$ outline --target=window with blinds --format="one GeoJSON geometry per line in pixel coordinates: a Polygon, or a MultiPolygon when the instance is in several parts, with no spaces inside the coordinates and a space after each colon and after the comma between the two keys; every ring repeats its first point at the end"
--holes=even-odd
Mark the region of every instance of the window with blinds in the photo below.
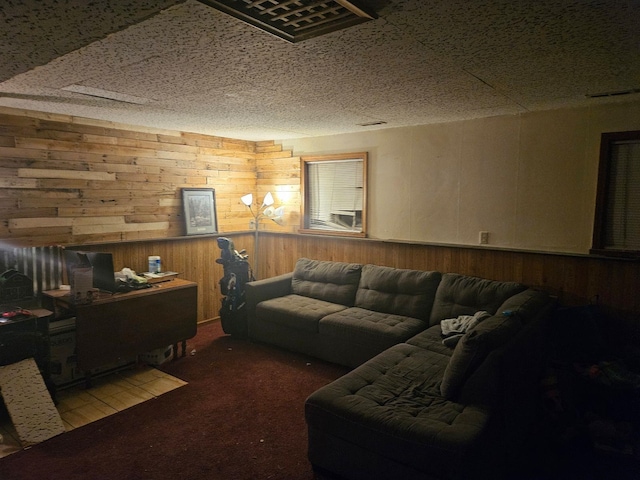
{"type": "Polygon", "coordinates": [[[307,156],[301,157],[301,175],[303,195],[303,215],[301,229],[309,233],[316,233],[350,235],[362,236],[366,235],[366,153],[323,156],[307,156]]]}
{"type": "Polygon", "coordinates": [[[599,253],[630,256],[640,256],[640,131],[608,133],[602,135],[596,214],[594,225],[594,239],[592,252],[599,253]]]}

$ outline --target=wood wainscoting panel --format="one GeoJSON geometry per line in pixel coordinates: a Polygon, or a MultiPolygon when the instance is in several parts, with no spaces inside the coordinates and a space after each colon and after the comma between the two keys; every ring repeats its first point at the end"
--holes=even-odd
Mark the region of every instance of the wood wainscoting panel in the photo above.
{"type": "Polygon", "coordinates": [[[499,281],[514,281],[547,291],[558,298],[560,304],[572,306],[578,305],[599,304],[612,323],[612,328],[622,328],[640,342],[640,262],[592,256],[492,249],[488,248],[445,245],[421,244],[407,242],[344,238],[266,232],[260,234],[260,271],[263,278],[279,275],[293,270],[297,258],[305,257],[314,259],[374,264],[402,268],[451,272],[481,277],[499,281]]]}

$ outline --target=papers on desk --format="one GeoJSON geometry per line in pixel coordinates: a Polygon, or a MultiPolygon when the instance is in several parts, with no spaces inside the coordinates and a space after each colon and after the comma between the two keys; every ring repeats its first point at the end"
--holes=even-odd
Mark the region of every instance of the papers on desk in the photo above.
{"type": "Polygon", "coordinates": [[[160,272],[156,273],[146,272],[142,273],[142,276],[147,279],[147,283],[154,283],[166,281],[176,278],[180,274],[177,272],[172,272],[169,271],[165,272],[160,272]]]}
{"type": "Polygon", "coordinates": [[[76,304],[81,304],[90,303],[93,293],[93,268],[89,266],[90,267],[80,267],[71,269],[70,288],[72,302],[76,304]]]}

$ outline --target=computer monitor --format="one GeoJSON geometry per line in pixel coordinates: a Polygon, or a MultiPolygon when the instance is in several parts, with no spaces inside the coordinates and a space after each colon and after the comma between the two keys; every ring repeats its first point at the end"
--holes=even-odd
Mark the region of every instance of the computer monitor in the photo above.
{"type": "Polygon", "coordinates": [[[89,266],[93,267],[93,287],[103,291],[112,292],[117,292],[113,263],[113,258],[111,253],[92,252],[76,250],[64,249],[64,256],[67,275],[69,282],[72,277],[72,271],[76,268],[83,266],[89,266]]]}

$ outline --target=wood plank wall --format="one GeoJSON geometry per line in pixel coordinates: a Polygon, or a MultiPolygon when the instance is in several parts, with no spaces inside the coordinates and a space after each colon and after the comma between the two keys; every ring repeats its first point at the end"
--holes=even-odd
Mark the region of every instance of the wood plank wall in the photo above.
{"type": "Polygon", "coordinates": [[[279,204],[286,200],[292,224],[282,227],[270,222],[262,222],[263,229],[290,230],[298,226],[299,159],[272,141],[254,142],[174,131],[162,131],[74,117],[0,107],[0,251],[4,248],[60,245],[113,253],[116,271],[126,267],[146,272],[148,255],[161,255],[164,268],[180,272],[183,277],[199,284],[198,312],[200,321],[217,317],[221,298],[218,283],[223,274],[222,267],[214,262],[220,255],[215,236],[185,237],[181,193],[182,188],[215,188],[219,234],[230,237],[253,258],[253,235],[247,232],[252,215],[239,198],[246,193],[254,193],[260,203],[266,192],[271,191],[279,204]],[[263,171],[259,174],[255,171],[258,163],[263,171]]]}
{"type": "Polygon", "coordinates": [[[215,188],[219,231],[226,232],[248,230],[251,215],[239,198],[246,193],[252,192],[261,198],[268,190],[296,191],[299,183],[294,174],[288,172],[284,181],[278,165],[280,157],[291,164],[291,154],[272,142],[252,142],[188,133],[137,128],[61,115],[15,111],[0,108],[0,219],[0,237],[15,246],[30,246],[58,244],[81,244],[176,237],[184,233],[181,188],[215,188]],[[258,186],[256,160],[264,170],[258,186]]]}
{"type": "Polygon", "coordinates": [[[299,257],[327,260],[374,264],[402,268],[460,273],[501,281],[514,281],[545,290],[558,297],[560,304],[573,306],[597,303],[612,323],[612,328],[620,328],[633,338],[640,342],[640,262],[586,256],[500,250],[480,247],[446,246],[398,242],[265,232],[260,234],[260,277],[270,277],[291,271],[299,257]]]}
{"type": "Polygon", "coordinates": [[[300,210],[301,206],[300,189],[300,156],[294,156],[291,150],[282,150],[282,145],[271,142],[257,142],[256,147],[256,178],[258,195],[260,203],[267,192],[271,192],[275,200],[274,207],[285,206],[284,225],[280,226],[268,220],[262,221],[261,230],[297,232],[300,224],[300,210]]]}

